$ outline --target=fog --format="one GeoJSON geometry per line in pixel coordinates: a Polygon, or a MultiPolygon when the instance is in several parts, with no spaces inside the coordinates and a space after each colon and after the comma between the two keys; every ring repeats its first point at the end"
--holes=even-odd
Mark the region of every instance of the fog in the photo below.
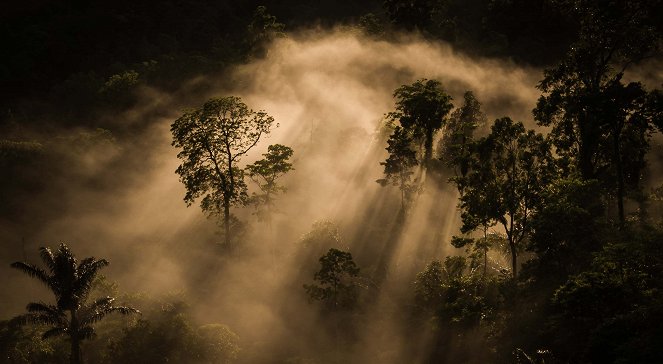
{"type": "Polygon", "coordinates": [[[388,41],[364,37],[356,30],[340,29],[333,31],[311,30],[277,40],[268,49],[266,57],[237,67],[219,77],[199,77],[173,95],[149,88],[140,89],[140,102],[126,114],[108,116],[117,126],[143,125],[135,135],[115,139],[112,145],[93,146],[80,154],[78,162],[60,168],[76,171],[77,178],[52,178],[56,193],[42,193],[26,201],[25,212],[41,216],[32,223],[20,226],[1,224],[4,247],[2,312],[5,317],[21,312],[26,302],[48,297],[45,289],[7,266],[18,259],[39,263],[37,248],[67,242],[79,258],[90,256],[109,259],[111,266],[102,272],[120,285],[121,291],[156,295],[177,292],[185,293],[200,324],[218,322],[226,324],[241,337],[241,346],[265,354],[246,361],[270,362],[270,355],[313,357],[333,340],[320,329],[320,315],[314,303],[309,303],[302,285],[311,283],[319,255],[331,246],[308,246],[301,241],[317,222],[327,221],[339,228],[337,245],[352,252],[363,276],[375,282],[369,289],[375,305],[363,316],[364,328],[358,334],[353,347],[344,348],[355,362],[399,363],[406,355],[414,361],[417,351],[425,346],[426,337],[405,337],[401,330],[403,315],[396,308],[411,295],[413,276],[432,260],[463,252],[450,246],[450,237],[459,231],[455,189],[427,183],[411,208],[405,226],[395,227],[400,202],[397,187],[381,187],[375,180],[381,178],[387,136],[383,129],[384,115],[394,109],[393,90],[421,78],[438,79],[459,107],[465,91],[473,90],[489,120],[508,115],[533,127],[531,112],[540,93],[535,87],[542,74],[540,70],[519,67],[506,60],[472,59],[443,44],[430,43],[412,35],[388,41]],[[242,165],[254,162],[272,144],[280,143],[294,148],[293,170],[279,181],[289,190],[275,201],[278,209],[271,227],[258,220],[251,207],[233,208],[233,213],[247,225],[239,250],[224,254],[216,222],[203,216],[197,203],[188,208],[183,201],[185,190],[174,172],[179,163],[176,149],[171,146],[170,124],[187,108],[200,107],[209,97],[237,95],[254,110],[266,110],[280,125],[242,160],[242,165]]]}

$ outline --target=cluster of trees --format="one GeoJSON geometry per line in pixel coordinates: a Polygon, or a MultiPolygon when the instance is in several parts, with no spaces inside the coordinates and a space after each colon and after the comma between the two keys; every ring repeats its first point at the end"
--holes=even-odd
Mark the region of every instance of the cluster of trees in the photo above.
{"type": "Polygon", "coordinates": [[[286,26],[293,30],[314,25],[358,24],[369,34],[381,36],[403,30],[417,30],[426,36],[451,42],[456,47],[475,54],[510,57],[527,63],[548,64],[560,57],[577,32],[578,18],[558,10],[565,2],[556,0],[518,1],[397,0],[341,1],[245,1],[225,0],[140,2],[118,1],[108,4],[46,0],[35,4],[11,3],[1,15],[0,39],[7,49],[0,65],[0,78],[4,81],[0,87],[0,125],[5,132],[17,133],[19,126],[68,126],[107,127],[97,116],[130,108],[137,100],[134,92],[140,84],[173,90],[195,75],[222,72],[229,66],[264,54],[263,44],[281,34],[286,26]]]}
{"type": "Polygon", "coordinates": [[[129,306],[115,304],[118,293],[117,284],[108,282],[105,277],[99,274],[99,270],[109,264],[105,259],[87,258],[79,261],[64,242],[55,252],[46,246],[39,250],[45,268],[26,262],[15,262],[11,266],[42,282],[54,296],[55,304],[32,302],[26,306],[27,313],[17,316],[10,320],[0,321],[0,353],[5,363],[155,363],[176,362],[199,363],[229,363],[236,359],[240,349],[238,336],[226,326],[217,323],[194,326],[184,297],[172,296],[156,300],[143,295],[128,296],[124,295],[119,300],[129,300],[146,308],[143,312],[129,306]],[[122,320],[112,312],[128,316],[128,320],[122,320]]]}
{"type": "MultiPolygon", "coordinates": [[[[660,89],[648,90],[639,80],[626,81],[628,68],[659,52],[661,43],[660,2],[621,2],[599,3],[581,0],[566,2],[563,8],[579,22],[578,38],[559,64],[547,70],[538,88],[543,92],[533,112],[536,122],[550,131],[544,136],[507,117],[498,118],[483,137],[475,134],[485,122],[478,101],[468,91],[464,104],[450,117],[436,115],[437,110],[446,108],[446,101],[437,100],[437,106],[426,110],[446,131],[439,145],[440,157],[458,191],[463,233],[450,241],[456,248],[466,248],[467,256],[447,257],[446,262],[434,261],[416,277],[416,295],[424,316],[436,317],[438,327],[437,350],[432,350],[431,360],[491,361],[508,362],[660,362],[663,358],[650,344],[663,333],[651,323],[660,317],[660,276],[663,272],[661,253],[655,251],[662,232],[660,216],[649,216],[648,207],[656,198],[647,191],[647,155],[653,131],[663,131],[660,89]],[[485,350],[472,357],[462,357],[477,330],[483,333],[485,350]],[[504,253],[510,258],[510,270],[488,261],[491,249],[496,257],[504,253]]],[[[412,168],[427,157],[417,158],[417,134],[408,130],[402,118],[388,141],[385,177],[406,188],[412,168]]],[[[422,80],[395,92],[399,115],[414,114],[422,104],[416,94],[405,95],[410,103],[402,102],[403,90],[421,86],[422,80]]]]}
{"type": "Polygon", "coordinates": [[[397,27],[418,31],[428,37],[444,40],[467,52],[487,56],[508,56],[520,62],[539,65],[549,65],[552,60],[557,59],[563,55],[567,47],[574,39],[579,25],[574,16],[559,9],[568,5],[563,1],[537,0],[533,1],[521,0],[472,1],[450,0],[385,0],[384,7],[388,20],[397,27]]]}
{"type": "MultiPolygon", "coordinates": [[[[398,226],[405,226],[417,193],[447,180],[456,188],[461,219],[460,234],[447,243],[465,251],[430,263],[414,278],[406,332],[430,331],[433,338],[427,362],[657,363],[663,360],[657,345],[663,335],[659,322],[663,316],[663,255],[657,244],[663,237],[663,221],[650,210],[661,201],[661,188],[650,193],[646,159],[654,131],[663,131],[663,91],[649,88],[628,71],[661,50],[663,4],[660,0],[603,2],[587,0],[461,2],[450,0],[384,1],[384,14],[364,16],[360,21],[369,34],[382,34],[383,15],[396,26],[419,30],[428,36],[446,39],[465,49],[484,49],[483,54],[523,56],[531,47],[548,42],[570,48],[563,54],[549,46],[523,60],[540,63],[555,60],[538,86],[542,94],[533,112],[535,122],[548,131],[544,134],[528,128],[506,116],[488,123],[477,97],[468,90],[457,109],[439,81],[422,79],[395,89],[395,110],[387,115],[391,128],[381,184],[398,186],[401,198],[398,226]],[[568,33],[549,31],[559,21],[567,22],[568,33]],[[511,30],[515,18],[523,20],[525,29],[511,30]],[[497,45],[486,48],[484,40],[497,45]]],[[[161,309],[141,317],[133,307],[114,304],[114,297],[94,294],[97,272],[109,262],[90,258],[78,261],[64,243],[57,251],[41,248],[45,269],[24,262],[11,265],[44,283],[54,294],[55,304],[29,303],[27,313],[0,325],[3,356],[12,362],[62,362],[66,352],[71,363],[82,363],[81,343],[93,337],[102,318],[111,313],[132,314],[100,351],[99,362],[231,362],[238,354],[237,336],[224,325],[193,327],[181,305],[160,305],[161,309]],[[43,339],[64,336],[65,340],[52,345],[43,339]]],[[[91,58],[85,68],[97,73],[63,75],[47,67],[33,81],[48,80],[58,95],[102,95],[108,107],[129,107],[128,92],[145,78],[156,83],[174,68],[205,70],[182,61],[195,59],[215,66],[261,55],[263,45],[285,29],[263,6],[197,2],[188,21],[204,13],[199,22],[178,22],[182,5],[163,3],[168,15],[137,30],[145,37],[133,37],[135,29],[123,27],[133,42],[117,48],[114,42],[97,42],[110,48],[91,53],[96,57],[123,49],[118,67],[91,58]],[[159,59],[136,63],[138,59],[159,59]]],[[[270,226],[277,196],[286,190],[279,180],[293,169],[291,147],[270,144],[261,159],[247,165],[241,162],[275,126],[275,120],[264,111],[253,111],[236,96],[212,99],[175,120],[170,129],[182,163],[176,171],[186,189],[185,202],[190,205],[199,200],[203,211],[221,220],[225,247],[238,242],[240,222],[231,213],[232,207],[255,205],[258,216],[270,226]],[[251,195],[247,179],[256,185],[251,195]]],[[[352,337],[360,320],[347,323],[372,307],[370,296],[378,287],[362,273],[348,249],[329,246],[338,241],[335,229],[323,223],[319,268],[298,292],[320,306],[338,346],[340,336],[352,337]]],[[[132,16],[151,18],[135,3],[125,15],[116,4],[75,6],[49,3],[48,10],[67,21],[37,22],[34,30],[8,23],[10,47],[24,40],[65,31],[91,14],[114,13],[113,22],[133,24],[132,16]]],[[[43,160],[45,143],[0,140],[0,160],[9,172],[43,160]]],[[[52,46],[48,41],[28,55],[21,49],[0,72],[23,93],[14,70],[33,66],[52,46]]],[[[17,7],[12,12],[43,16],[39,10],[17,7]]],[[[112,141],[106,131],[81,138],[112,141]]],[[[59,105],[86,115],[86,109],[77,109],[55,97],[59,105]]],[[[306,239],[321,240],[313,231],[306,239]]],[[[71,63],[71,73],[81,66],[71,63]]]]}

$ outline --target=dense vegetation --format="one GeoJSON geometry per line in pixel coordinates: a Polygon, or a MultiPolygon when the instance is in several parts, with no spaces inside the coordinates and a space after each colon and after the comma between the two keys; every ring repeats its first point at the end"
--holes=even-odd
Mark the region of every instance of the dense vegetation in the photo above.
{"type": "MultiPolygon", "coordinates": [[[[552,0],[526,1],[387,0],[359,2],[302,1],[68,2],[45,1],[11,6],[0,16],[6,53],[0,67],[2,101],[0,163],[4,175],[0,187],[0,219],[9,226],[47,221],[50,204],[38,210],[23,205],[26,200],[64,191],[62,181],[80,180],[110,194],[120,181],[107,171],[81,177],[73,166],[92,150],[113,153],[115,138],[129,138],[147,125],[119,125],[102,116],[129,110],[140,102],[137,87],[147,86],[173,92],[196,75],[222,74],[234,66],[264,57],[270,41],[290,31],[341,24],[356,27],[366,36],[390,41],[403,32],[417,32],[431,43],[444,40],[471,56],[507,57],[519,64],[546,66],[538,87],[541,95],[533,112],[536,130],[506,116],[489,121],[472,89],[460,100],[451,99],[442,80],[420,78],[394,89],[394,110],[386,110],[380,148],[386,149],[382,176],[374,176],[396,208],[378,211],[376,221],[358,222],[367,228],[360,245],[345,242],[332,222],[319,222],[298,242],[308,253],[295,256],[302,268],[293,274],[283,290],[305,298],[316,311],[320,338],[309,343],[320,352],[314,359],[284,347],[265,354],[258,348],[242,348],[234,328],[195,319],[184,296],[154,297],[121,293],[116,285],[96,273],[109,262],[90,258],[78,262],[64,243],[56,253],[44,247],[40,252],[48,271],[23,262],[12,265],[46,284],[55,296],[56,304],[30,303],[26,314],[0,322],[0,361],[10,363],[69,362],[128,363],[379,362],[358,355],[358,338],[382,312],[377,309],[379,292],[395,292],[389,300],[400,317],[397,330],[408,345],[394,362],[456,363],[662,363],[663,321],[663,209],[663,181],[648,161],[653,142],[663,131],[663,92],[633,69],[661,59],[663,36],[663,1],[552,0]],[[404,229],[418,217],[413,212],[425,190],[454,191],[461,217],[457,233],[445,244],[455,247],[453,256],[429,256],[401,289],[388,288],[389,256],[404,229]],[[99,321],[109,312],[136,313],[138,307],[143,313],[99,321]],[[112,295],[131,306],[114,306],[112,295]]],[[[239,164],[277,124],[266,111],[253,111],[237,96],[200,100],[206,89],[198,89],[187,95],[182,105],[199,104],[172,121],[170,132],[181,163],[176,172],[186,190],[185,203],[196,203],[222,227],[221,249],[209,249],[220,262],[242,258],[243,225],[232,209],[251,205],[269,230],[281,195],[287,191],[280,179],[298,168],[290,157],[307,158],[289,146],[274,144],[258,152],[264,157],[251,164],[239,164]]],[[[138,167],[136,155],[126,155],[117,162],[138,167]]],[[[215,266],[204,279],[214,280],[215,266]]],[[[202,287],[194,300],[206,298],[202,287]]]]}

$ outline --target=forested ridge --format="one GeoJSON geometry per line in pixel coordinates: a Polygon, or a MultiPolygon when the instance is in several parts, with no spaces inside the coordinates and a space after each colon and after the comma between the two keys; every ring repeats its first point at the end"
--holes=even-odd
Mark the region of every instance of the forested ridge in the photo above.
{"type": "Polygon", "coordinates": [[[663,363],[663,305],[663,90],[663,2],[582,0],[490,1],[427,0],[343,1],[42,1],[8,3],[0,17],[0,39],[6,50],[0,64],[0,166],[0,228],[3,283],[0,312],[0,363],[663,363]]]}

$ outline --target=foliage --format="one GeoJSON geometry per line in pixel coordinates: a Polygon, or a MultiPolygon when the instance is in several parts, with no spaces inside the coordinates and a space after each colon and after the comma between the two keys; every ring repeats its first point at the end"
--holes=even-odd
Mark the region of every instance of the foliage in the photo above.
{"type": "Polygon", "coordinates": [[[263,215],[269,221],[269,217],[273,204],[273,200],[279,193],[286,192],[286,188],[278,184],[277,180],[293,169],[292,165],[289,161],[293,154],[293,150],[285,145],[278,144],[268,146],[268,152],[263,154],[264,158],[253,163],[253,164],[246,166],[246,170],[250,179],[258,186],[260,193],[258,194],[254,193],[251,197],[251,202],[258,207],[263,206],[267,209],[263,215]]]}
{"type": "MultiPolygon", "coordinates": [[[[399,26],[416,31],[427,40],[444,39],[464,54],[498,56],[549,67],[539,85],[542,95],[533,116],[548,131],[548,140],[507,119],[500,119],[487,138],[477,139],[483,118],[477,98],[466,92],[464,105],[448,116],[450,100],[437,81],[421,80],[395,90],[396,110],[389,114],[393,124],[381,183],[398,185],[404,197],[415,189],[415,167],[420,163],[430,171],[432,143],[438,130],[443,131],[437,154],[454,170],[456,184],[461,194],[462,232],[451,243],[469,255],[431,262],[415,279],[415,308],[433,326],[425,340],[405,339],[403,346],[417,355],[390,361],[458,362],[500,362],[621,363],[660,363],[663,319],[661,231],[642,216],[629,221],[629,212],[656,206],[663,195],[658,189],[649,196],[643,191],[648,182],[658,185],[656,168],[647,169],[652,132],[663,129],[663,93],[646,88],[639,61],[660,53],[662,1],[528,0],[424,0],[277,2],[164,0],[155,8],[154,2],[12,2],[3,8],[0,37],[6,52],[0,67],[0,121],[3,131],[11,131],[0,144],[0,164],[6,177],[2,182],[2,220],[22,227],[24,221],[43,219],[51,213],[25,214],[29,202],[62,191],[46,189],[77,176],[89,183],[116,184],[95,155],[113,156],[115,137],[127,137],[144,126],[125,127],[101,115],[118,115],[135,104],[139,84],[172,91],[194,76],[216,74],[253,57],[265,56],[268,43],[299,25],[333,26],[337,20],[358,24],[368,35],[388,39],[399,26]],[[525,262],[515,280],[494,274],[493,252],[505,249],[512,255],[513,276],[516,272],[516,258],[525,262]],[[75,137],[32,140],[34,127],[47,136],[61,125],[73,130],[93,130],[99,126],[114,129],[77,133],[75,137]],[[79,176],[74,160],[96,165],[89,175],[79,176]],[[611,225],[613,199],[618,206],[619,228],[611,225]],[[560,59],[562,52],[574,38],[573,47],[560,59]],[[424,353],[425,342],[431,343],[433,353],[424,353]],[[381,16],[393,22],[386,27],[381,16]]],[[[178,305],[152,303],[157,312],[123,326],[107,319],[94,325],[101,339],[86,344],[97,352],[91,362],[230,362],[238,356],[238,337],[221,324],[199,326],[178,305]]],[[[228,183],[204,182],[202,177],[216,173],[213,167],[189,178],[201,188],[187,199],[188,205],[199,199],[207,214],[225,214],[226,238],[238,236],[232,225],[238,221],[228,210],[248,201],[243,177],[255,177],[260,191],[253,197],[269,206],[271,198],[284,190],[277,177],[268,182],[271,166],[285,174],[290,167],[289,158],[269,160],[271,146],[264,158],[243,170],[238,162],[218,169],[228,183]]],[[[302,239],[303,253],[327,257],[307,292],[331,311],[356,305],[359,274],[348,252],[327,253],[330,248],[345,249],[336,225],[318,221],[302,239]]],[[[67,354],[65,338],[42,339],[46,325],[16,326],[0,322],[0,361],[63,363],[67,354]]],[[[72,326],[68,311],[63,318],[56,308],[80,301],[79,320],[96,301],[101,313],[111,303],[89,292],[52,305],[33,303],[24,319],[72,326]]],[[[385,313],[368,301],[365,309],[376,309],[371,317],[400,315],[411,297],[385,286],[382,292],[395,309],[385,313]]],[[[344,356],[324,360],[345,362],[363,344],[347,334],[344,356]]],[[[205,108],[189,113],[191,124],[203,120],[205,108]]],[[[422,333],[426,326],[415,320],[411,332],[422,333]]],[[[359,232],[355,240],[362,243],[372,234],[359,232]]],[[[376,322],[361,332],[384,329],[376,322]]],[[[383,221],[379,213],[361,222],[383,221]]],[[[391,239],[396,242],[402,234],[394,228],[391,239]]],[[[52,206],[40,204],[40,211],[52,211],[52,206]]],[[[439,227],[429,226],[431,234],[440,234],[439,227]]],[[[299,257],[300,266],[314,262],[299,257]]],[[[391,256],[390,248],[377,255],[391,256]]],[[[411,283],[413,277],[398,277],[411,283]]]]}
{"type": "Polygon", "coordinates": [[[41,333],[41,327],[29,327],[12,325],[10,321],[2,321],[0,324],[0,354],[5,363],[19,364],[42,363],[46,363],[63,364],[68,362],[64,340],[43,339],[41,333]]]}
{"type": "Polygon", "coordinates": [[[467,259],[460,256],[450,256],[445,258],[444,264],[437,260],[435,260],[428,264],[422,272],[418,273],[415,283],[415,296],[419,305],[433,313],[439,321],[440,325],[450,324],[472,326],[488,321],[496,312],[499,296],[495,280],[491,277],[483,277],[468,270],[467,259]]]}
{"type": "Polygon", "coordinates": [[[389,118],[399,122],[404,131],[424,150],[421,160],[424,167],[428,165],[432,157],[433,149],[433,141],[435,134],[444,124],[448,114],[453,107],[451,102],[452,98],[444,91],[440,82],[436,80],[419,79],[410,85],[403,85],[396,89],[393,96],[396,100],[396,110],[388,114],[389,118]]]}
{"type": "Polygon", "coordinates": [[[608,244],[600,251],[596,253],[590,269],[572,277],[555,292],[553,300],[557,315],[552,317],[550,326],[556,336],[555,349],[558,357],[567,358],[582,355],[584,359],[593,362],[618,363],[636,362],[647,363],[659,362],[663,357],[659,350],[649,345],[654,341],[663,337],[663,332],[657,323],[661,316],[663,259],[660,250],[652,243],[661,239],[661,231],[657,230],[630,231],[615,241],[608,244]]]}
{"type": "Polygon", "coordinates": [[[541,134],[526,130],[522,124],[514,122],[508,118],[496,119],[488,136],[475,142],[470,172],[463,178],[454,179],[462,195],[459,203],[463,225],[460,231],[467,233],[481,227],[485,230],[495,224],[500,224],[504,229],[510,250],[513,276],[517,276],[517,254],[524,249],[524,244],[532,229],[532,216],[540,208],[542,190],[552,178],[555,172],[553,160],[549,146],[541,134]]]}
{"type": "Polygon", "coordinates": [[[621,224],[625,221],[624,202],[629,182],[632,189],[637,189],[644,165],[644,155],[648,147],[649,135],[659,111],[660,105],[649,103],[652,98],[642,84],[636,82],[624,83],[622,79],[630,66],[657,52],[661,39],[660,19],[656,16],[663,10],[661,1],[626,1],[600,2],[580,0],[558,2],[579,19],[580,27],[579,39],[574,43],[567,55],[557,66],[546,71],[545,77],[538,86],[544,93],[539,100],[534,115],[540,125],[551,126],[551,137],[566,169],[578,173],[585,179],[599,179],[606,184],[607,189],[615,192],[618,208],[618,217],[621,224]]]}
{"type": "Polygon", "coordinates": [[[182,150],[177,154],[182,163],[176,170],[187,191],[184,200],[190,206],[196,199],[201,198],[201,209],[211,215],[222,215],[225,229],[225,244],[230,247],[230,207],[234,205],[242,205],[247,203],[246,186],[244,182],[244,171],[238,167],[241,158],[260,141],[263,136],[269,134],[274,119],[263,111],[255,112],[247,107],[239,97],[230,97],[209,99],[201,108],[189,111],[173,122],[171,129],[174,146],[182,150]]]}
{"type": "Polygon", "coordinates": [[[398,187],[401,192],[401,209],[405,210],[407,202],[416,188],[410,179],[413,173],[412,168],[418,165],[415,151],[411,149],[412,139],[402,127],[397,126],[387,141],[388,145],[386,149],[390,155],[385,161],[380,163],[384,168],[385,179],[377,179],[378,183],[384,186],[390,183],[398,187]]]}
{"type": "Polygon", "coordinates": [[[481,275],[468,268],[466,257],[448,256],[443,263],[435,260],[428,264],[424,270],[418,274],[414,284],[417,313],[429,323],[434,345],[428,358],[429,362],[494,362],[493,355],[490,351],[488,336],[500,314],[503,298],[501,290],[502,278],[494,275],[481,275]]]}
{"type": "Polygon", "coordinates": [[[465,237],[453,236],[450,244],[456,248],[466,248],[466,252],[470,260],[469,265],[469,269],[474,271],[480,268],[484,277],[488,272],[489,264],[492,265],[491,269],[502,272],[503,268],[499,263],[489,259],[488,254],[491,249],[496,250],[500,253],[504,253],[509,254],[509,247],[504,235],[493,232],[489,233],[486,227],[483,236],[474,238],[470,237],[465,237]]]}
{"type": "Polygon", "coordinates": [[[540,209],[532,221],[533,233],[527,249],[535,254],[535,258],[526,264],[527,275],[536,277],[539,283],[547,282],[553,286],[561,284],[572,274],[577,274],[587,267],[591,260],[592,253],[600,249],[602,232],[603,228],[597,219],[603,212],[603,206],[597,193],[598,187],[598,182],[594,180],[587,181],[571,177],[553,180],[542,192],[542,203],[540,209]]]}
{"type": "Polygon", "coordinates": [[[85,258],[79,263],[67,246],[63,243],[55,253],[45,247],[40,249],[40,255],[48,271],[31,264],[22,262],[14,262],[11,266],[38,280],[47,286],[55,296],[56,305],[41,303],[29,303],[26,308],[29,313],[15,317],[12,321],[18,325],[33,324],[46,325],[50,328],[42,334],[42,339],[63,335],[68,336],[71,342],[71,350],[70,357],[72,363],[80,363],[82,359],[80,349],[81,341],[92,338],[94,334],[93,325],[110,313],[117,312],[123,314],[138,313],[136,309],[129,307],[112,305],[115,299],[111,297],[105,297],[99,298],[90,303],[86,302],[98,271],[109,264],[105,259],[85,258]]]}
{"type": "Polygon", "coordinates": [[[325,250],[325,251],[330,248],[336,247],[340,248],[342,243],[341,236],[338,227],[334,222],[327,220],[320,220],[313,223],[311,231],[310,231],[301,237],[300,242],[304,247],[321,248],[325,250]]]}
{"type": "Polygon", "coordinates": [[[277,18],[267,12],[267,8],[264,6],[257,6],[247,30],[250,47],[256,54],[265,56],[265,46],[274,39],[280,37],[284,37],[285,24],[277,22],[277,18]]]}
{"type": "Polygon", "coordinates": [[[239,353],[238,336],[224,325],[216,324],[210,324],[194,327],[186,312],[185,306],[176,302],[165,302],[158,311],[150,313],[149,318],[139,320],[133,325],[125,329],[120,337],[114,339],[110,342],[106,362],[111,363],[166,363],[171,362],[204,363],[229,363],[234,361],[239,353]]]}
{"type": "Polygon", "coordinates": [[[376,15],[372,13],[367,14],[363,15],[359,18],[359,26],[363,31],[367,35],[375,37],[380,37],[384,35],[385,31],[385,27],[382,19],[376,15]]]}
{"type": "Polygon", "coordinates": [[[463,105],[452,113],[444,128],[438,151],[439,158],[448,166],[454,168],[455,176],[460,177],[465,177],[469,170],[469,166],[471,155],[470,145],[474,139],[474,134],[477,129],[484,126],[486,122],[486,116],[481,110],[481,104],[470,90],[464,93],[464,101],[463,105]]]}
{"type": "Polygon", "coordinates": [[[24,163],[38,157],[43,153],[43,145],[40,143],[32,141],[22,141],[0,140],[0,163],[5,166],[11,163],[20,162],[24,163]]]}
{"type": "Polygon", "coordinates": [[[353,261],[351,253],[332,248],[328,252],[319,259],[320,265],[320,270],[314,274],[314,280],[318,283],[310,285],[303,285],[311,300],[321,301],[329,311],[338,311],[351,309],[356,305],[358,297],[358,283],[357,279],[360,270],[353,261]]]}
{"type": "Polygon", "coordinates": [[[559,58],[575,35],[577,28],[572,20],[552,1],[500,0],[487,1],[477,0],[385,0],[383,6],[390,20],[398,27],[423,33],[426,37],[441,39],[451,44],[456,48],[468,53],[486,56],[507,56],[521,62],[540,65],[549,64],[550,60],[559,58]]]}

